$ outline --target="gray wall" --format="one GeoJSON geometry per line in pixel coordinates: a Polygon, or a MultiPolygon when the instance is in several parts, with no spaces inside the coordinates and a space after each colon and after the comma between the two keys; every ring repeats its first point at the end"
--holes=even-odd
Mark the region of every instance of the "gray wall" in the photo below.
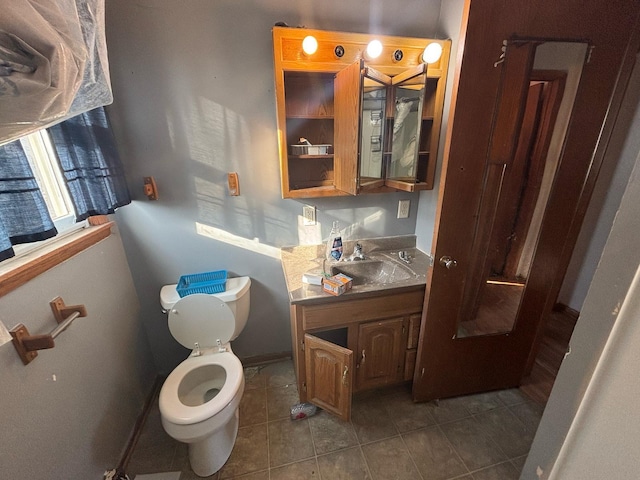
{"type": "Polygon", "coordinates": [[[119,234],[115,234],[39,276],[25,285],[0,298],[0,319],[8,329],[22,322],[32,334],[48,334],[56,325],[48,302],[60,295],[68,305],[83,303],[89,316],[77,320],[55,340],[56,348],[41,351],[35,360],[24,366],[11,342],[0,346],[0,431],[0,478],[41,480],[60,479],[99,479],[105,470],[117,466],[144,402],[152,387],[155,373],[152,357],[138,317],[139,308],[119,234]]]}
{"type": "Polygon", "coordinates": [[[419,248],[425,252],[431,252],[434,232],[435,221],[442,168],[442,164],[447,128],[449,121],[451,100],[456,73],[458,51],[461,31],[465,0],[445,0],[442,4],[438,25],[438,38],[448,38],[452,40],[450,60],[445,94],[441,133],[438,152],[434,186],[433,190],[420,192],[416,226],[417,244],[419,248]]]}
{"type": "MultiPolygon", "coordinates": [[[[353,2],[296,3],[284,1],[192,1],[184,4],[167,0],[107,1],[107,35],[115,100],[109,111],[135,200],[116,214],[141,306],[141,315],[159,371],[167,373],[188,354],[170,337],[157,297],[161,285],[175,283],[182,274],[227,268],[231,275],[249,275],[252,279],[252,308],[248,325],[233,347],[240,358],[290,351],[288,299],[277,251],[281,246],[320,242],[328,233],[333,220],[339,220],[351,238],[417,233],[419,247],[430,251],[438,190],[418,194],[398,193],[347,198],[296,200],[280,198],[271,35],[271,26],[278,21],[313,28],[454,39],[451,62],[454,66],[464,0],[443,2],[441,13],[439,1],[353,2]],[[160,201],[150,203],[142,196],[142,176],[155,176],[160,190],[160,201]],[[319,224],[313,227],[301,226],[301,207],[305,202],[317,206],[319,224]],[[226,191],[226,172],[239,172],[242,196],[230,198],[226,191]],[[412,201],[409,219],[396,220],[397,201],[404,198],[412,201]]],[[[611,222],[611,209],[604,221],[598,216],[603,202],[617,206],[620,191],[608,187],[605,171],[589,215],[596,221],[585,228],[575,254],[560,300],[579,310],[611,222]]],[[[447,89],[444,122],[446,126],[451,88],[447,89]]],[[[440,157],[445,137],[441,136],[440,157]]]]}
{"type": "MultiPolygon", "coordinates": [[[[628,136],[624,156],[628,155],[633,169],[623,189],[624,195],[611,229],[601,258],[596,270],[570,343],[570,352],[563,361],[522,475],[524,479],[550,478],[565,479],[635,478],[640,467],[637,454],[637,439],[640,428],[640,405],[637,400],[640,393],[640,384],[638,380],[640,331],[638,329],[640,281],[640,235],[640,217],[637,212],[640,201],[640,145],[635,138],[640,127],[640,114],[636,105],[636,114],[630,126],[620,124],[628,136]]],[[[640,68],[636,63],[635,79],[640,68]]]]}
{"type": "Polygon", "coordinates": [[[301,227],[302,200],[281,200],[276,122],[271,27],[278,21],[319,29],[426,37],[435,35],[440,4],[438,0],[422,1],[375,2],[363,1],[293,2],[285,0],[205,1],[176,2],[172,0],[141,1],[113,0],[107,2],[107,36],[114,96],[109,112],[135,200],[133,204],[119,211],[117,217],[141,306],[141,317],[145,325],[159,370],[168,373],[188,352],[171,338],[157,298],[161,285],[176,282],[181,274],[226,269],[232,274],[252,277],[252,308],[247,327],[232,347],[240,358],[290,351],[289,304],[278,254],[279,247],[303,243],[318,243],[327,236],[333,220],[339,220],[351,239],[415,233],[418,194],[397,193],[357,197],[307,200],[318,208],[318,227],[301,227]],[[141,194],[143,176],[155,176],[160,192],[160,201],[148,202],[141,194]],[[228,197],[226,190],[226,173],[233,171],[239,173],[241,197],[228,197]],[[396,220],[398,199],[411,199],[410,219],[396,220]],[[205,225],[206,234],[198,234],[196,225],[205,225]]]}

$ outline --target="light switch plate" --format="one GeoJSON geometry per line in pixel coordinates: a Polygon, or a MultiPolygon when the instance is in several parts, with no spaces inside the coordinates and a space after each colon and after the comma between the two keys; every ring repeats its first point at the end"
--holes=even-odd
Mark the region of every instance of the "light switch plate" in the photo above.
{"type": "Polygon", "coordinates": [[[402,218],[408,218],[409,214],[410,202],[410,200],[400,200],[398,204],[398,207],[397,218],[401,219],[402,218]]]}
{"type": "Polygon", "coordinates": [[[303,219],[304,219],[303,223],[305,226],[309,226],[317,224],[316,223],[316,210],[314,206],[307,205],[303,205],[303,219]]]}

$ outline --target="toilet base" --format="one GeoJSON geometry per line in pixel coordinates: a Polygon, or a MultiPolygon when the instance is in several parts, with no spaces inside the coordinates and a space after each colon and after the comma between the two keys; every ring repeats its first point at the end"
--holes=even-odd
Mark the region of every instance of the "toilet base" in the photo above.
{"type": "Polygon", "coordinates": [[[191,467],[194,473],[201,477],[208,477],[220,470],[229,458],[233,449],[237,435],[239,423],[239,413],[237,408],[235,413],[229,421],[212,435],[198,442],[188,444],[189,456],[191,467]]]}

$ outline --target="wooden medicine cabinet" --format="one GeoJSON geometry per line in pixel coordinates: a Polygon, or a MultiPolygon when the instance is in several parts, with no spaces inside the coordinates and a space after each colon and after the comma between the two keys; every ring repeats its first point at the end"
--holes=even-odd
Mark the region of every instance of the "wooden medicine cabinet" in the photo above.
{"type": "Polygon", "coordinates": [[[450,46],[450,41],[334,32],[275,26],[273,30],[278,131],[282,198],[303,198],[391,191],[415,191],[433,188],[450,46]],[[431,42],[442,46],[442,57],[428,65],[422,62],[422,52],[431,42]],[[367,58],[366,47],[373,39],[379,40],[383,46],[381,55],[374,59],[367,58]],[[311,36],[317,40],[317,50],[312,54],[304,53],[302,46],[303,39],[311,36]],[[299,145],[303,138],[312,146],[299,145]]]}

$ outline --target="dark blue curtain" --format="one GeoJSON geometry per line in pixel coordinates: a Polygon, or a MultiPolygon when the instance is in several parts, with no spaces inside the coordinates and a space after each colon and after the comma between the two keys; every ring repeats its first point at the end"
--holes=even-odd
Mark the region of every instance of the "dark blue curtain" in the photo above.
{"type": "Polygon", "coordinates": [[[53,223],[20,141],[15,141],[0,147],[0,261],[14,256],[12,245],[34,242],[50,238],[56,235],[57,231],[53,223]]]}
{"type": "Polygon", "coordinates": [[[76,116],[48,129],[54,143],[70,194],[76,210],[76,218],[78,222],[92,215],[103,215],[113,213],[116,208],[131,202],[122,166],[108,122],[104,108],[101,107],[76,116]]]}

